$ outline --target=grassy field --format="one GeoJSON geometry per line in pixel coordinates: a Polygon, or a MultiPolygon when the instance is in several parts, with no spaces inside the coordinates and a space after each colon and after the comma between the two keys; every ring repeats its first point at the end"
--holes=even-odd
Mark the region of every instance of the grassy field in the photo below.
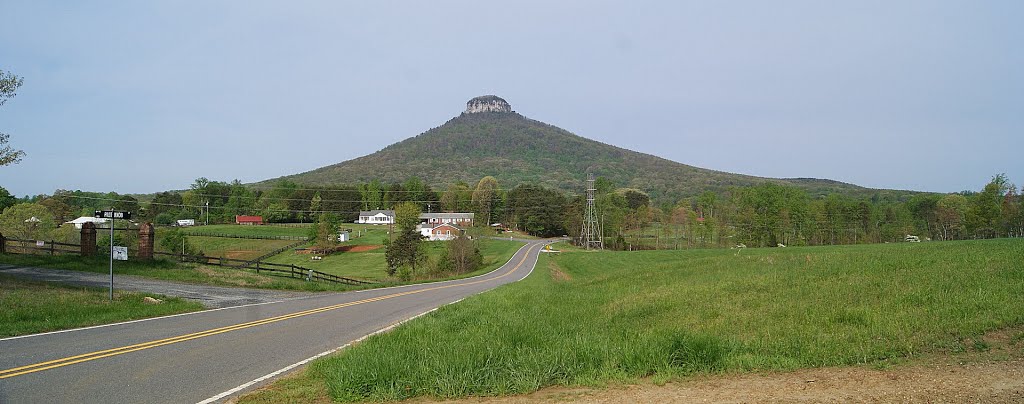
{"type": "Polygon", "coordinates": [[[530,392],[549,385],[603,385],[649,378],[656,382],[696,374],[874,363],[883,367],[889,360],[913,357],[926,352],[951,352],[986,348],[970,341],[987,331],[1024,324],[1024,240],[999,240],[770,249],[563,253],[543,255],[537,269],[527,280],[449,306],[335,355],[313,362],[302,375],[282,381],[258,394],[244,398],[243,402],[312,401],[327,395],[336,400],[392,400],[420,396],[449,397],[501,395],[530,392]]]}
{"type": "Polygon", "coordinates": [[[203,251],[204,255],[211,257],[220,257],[232,259],[249,260],[257,258],[265,254],[294,243],[297,241],[285,240],[245,239],[216,237],[194,236],[188,236],[188,241],[203,251]]]}
{"type": "Polygon", "coordinates": [[[259,226],[247,225],[221,224],[219,225],[212,225],[183,227],[179,229],[185,233],[201,235],[204,234],[219,234],[246,236],[280,236],[303,237],[307,235],[309,224],[283,225],[263,225],[259,226]]]}
{"type": "Polygon", "coordinates": [[[169,298],[157,295],[116,291],[114,301],[108,300],[108,291],[104,289],[60,286],[48,283],[26,281],[0,274],[0,321],[0,338],[102,324],[195,311],[203,309],[201,304],[176,298],[169,298]],[[163,301],[156,304],[144,303],[143,298],[149,296],[163,301]]]}
{"type": "MultiPolygon", "coordinates": [[[[268,262],[284,264],[292,264],[344,277],[378,281],[387,280],[386,265],[383,247],[372,250],[355,252],[341,252],[324,256],[322,260],[312,260],[312,255],[290,252],[286,252],[270,258],[268,262]]],[[[480,243],[481,253],[484,258],[483,268],[470,275],[483,273],[495,269],[506,262],[523,243],[514,241],[501,240],[481,239],[480,243]]],[[[426,242],[432,256],[437,256],[444,247],[444,243],[436,243],[426,242]]],[[[378,238],[378,242],[383,242],[383,238],[378,235],[371,235],[355,240],[378,238]]],[[[347,245],[375,245],[370,243],[362,244],[353,243],[347,243],[347,245]]]]}
{"type": "MultiPolygon", "coordinates": [[[[362,288],[348,285],[311,282],[283,277],[257,274],[250,270],[242,270],[164,260],[155,260],[149,262],[129,261],[113,263],[115,274],[134,275],[163,280],[219,286],[246,287],[269,289],[316,291],[344,291],[362,288]]],[[[0,264],[72,270],[90,272],[109,273],[108,259],[104,257],[84,258],[73,255],[55,256],[8,254],[0,254],[0,264]]]]}

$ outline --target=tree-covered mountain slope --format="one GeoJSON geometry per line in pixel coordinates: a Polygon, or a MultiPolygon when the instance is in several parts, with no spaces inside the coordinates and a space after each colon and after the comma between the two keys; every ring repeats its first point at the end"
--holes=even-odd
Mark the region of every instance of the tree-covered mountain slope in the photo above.
{"type": "Polygon", "coordinates": [[[416,136],[391,145],[373,154],[306,172],[280,178],[307,185],[333,185],[372,181],[401,182],[415,176],[438,189],[461,180],[471,184],[488,175],[496,177],[503,187],[510,188],[522,182],[534,182],[569,191],[582,192],[588,171],[611,180],[618,186],[637,189],[647,192],[655,199],[673,199],[695,195],[705,191],[721,191],[734,186],[747,186],[767,182],[794,185],[807,190],[813,195],[832,193],[870,195],[879,192],[904,192],[900,191],[878,191],[836,181],[807,178],[793,179],[772,179],[723,172],[686,165],[655,156],[628,150],[581,137],[557,127],[527,118],[505,106],[481,105],[476,100],[505,103],[500,98],[489,96],[472,99],[466,112],[437,127],[416,136]]]}

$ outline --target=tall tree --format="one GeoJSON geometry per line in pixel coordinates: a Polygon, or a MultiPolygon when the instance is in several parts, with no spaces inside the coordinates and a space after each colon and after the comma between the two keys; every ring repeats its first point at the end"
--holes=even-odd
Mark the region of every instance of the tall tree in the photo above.
{"type": "Polygon", "coordinates": [[[484,176],[478,183],[472,195],[472,201],[476,208],[477,216],[476,220],[478,225],[482,222],[483,226],[489,226],[492,222],[492,211],[495,204],[495,200],[497,196],[498,184],[497,180],[492,176],[484,176]]]}
{"type": "Polygon", "coordinates": [[[0,233],[8,237],[13,237],[32,240],[41,240],[50,238],[54,229],[56,228],[55,220],[47,207],[41,204],[29,203],[20,203],[7,208],[0,215],[0,233]]]}
{"type": "Polygon", "coordinates": [[[360,185],[360,192],[363,205],[363,210],[374,210],[383,208],[383,185],[376,179],[368,183],[360,185]]]}
{"type": "Polygon", "coordinates": [[[937,204],[937,214],[940,233],[938,234],[942,240],[952,240],[961,238],[969,205],[967,198],[958,194],[949,194],[941,198],[937,204]]]}
{"type": "Polygon", "coordinates": [[[385,258],[388,265],[387,272],[392,276],[398,273],[403,279],[410,279],[416,276],[417,266],[426,260],[427,251],[422,241],[422,235],[417,231],[416,226],[419,222],[419,206],[411,202],[404,202],[395,207],[395,222],[398,227],[398,237],[393,240],[385,240],[385,258]],[[408,268],[409,272],[397,272],[403,268],[408,268]]]}
{"type": "MultiPolygon", "coordinates": [[[[0,106],[4,105],[6,101],[15,96],[17,89],[23,84],[23,79],[11,73],[0,70],[0,106]]],[[[24,151],[13,149],[9,144],[9,134],[0,133],[0,166],[4,166],[19,163],[24,156],[24,151]]]]}
{"type": "Polygon", "coordinates": [[[468,212],[471,199],[471,192],[468,185],[464,182],[460,181],[449,186],[446,191],[442,194],[440,202],[442,210],[446,212],[468,212]]]}

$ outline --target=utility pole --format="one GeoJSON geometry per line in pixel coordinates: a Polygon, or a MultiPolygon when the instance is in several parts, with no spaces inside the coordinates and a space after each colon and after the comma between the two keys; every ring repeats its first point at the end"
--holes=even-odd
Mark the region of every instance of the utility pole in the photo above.
{"type": "Polygon", "coordinates": [[[582,227],[580,235],[580,244],[587,250],[594,248],[599,249],[603,249],[603,240],[598,233],[599,225],[596,215],[595,200],[595,181],[592,173],[588,173],[587,188],[587,204],[584,215],[582,227]]]}
{"type": "Polygon", "coordinates": [[[205,203],[206,209],[206,214],[205,225],[208,225],[209,223],[209,203],[208,199],[205,203]]]}

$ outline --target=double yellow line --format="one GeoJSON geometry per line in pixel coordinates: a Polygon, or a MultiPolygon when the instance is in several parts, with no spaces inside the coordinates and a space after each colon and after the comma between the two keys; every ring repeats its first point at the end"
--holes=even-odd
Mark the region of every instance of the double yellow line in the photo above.
{"type": "Polygon", "coordinates": [[[297,312],[265,319],[232,325],[194,333],[136,344],[57,359],[4,370],[0,370],[0,379],[4,379],[70,365],[157,347],[211,336],[286,320],[363,304],[414,294],[460,286],[468,286],[502,278],[511,274],[520,268],[534,248],[530,246],[519,262],[507,272],[494,278],[434,287],[403,292],[297,312]]]}

